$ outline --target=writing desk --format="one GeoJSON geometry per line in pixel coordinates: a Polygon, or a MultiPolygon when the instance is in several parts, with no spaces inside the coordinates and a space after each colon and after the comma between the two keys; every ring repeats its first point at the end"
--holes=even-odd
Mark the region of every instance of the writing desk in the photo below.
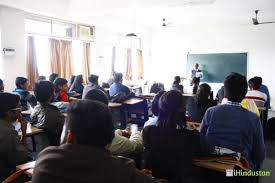
{"type": "Polygon", "coordinates": [[[181,94],[185,97],[195,97],[196,95],[197,94],[186,93],[181,94]]]}
{"type": "Polygon", "coordinates": [[[35,166],[36,161],[31,161],[33,162],[29,162],[21,165],[16,166],[16,170],[24,170],[29,169],[24,173],[27,175],[31,177],[33,174],[33,169],[35,166]]]}
{"type": "Polygon", "coordinates": [[[44,130],[42,129],[40,129],[30,125],[31,124],[28,124],[26,132],[26,137],[30,137],[32,141],[33,151],[37,152],[36,151],[36,145],[34,136],[40,134],[44,132],[44,130]]]}
{"type": "Polygon", "coordinates": [[[21,112],[22,115],[26,115],[30,116],[32,112],[32,109],[28,109],[30,110],[22,111],[21,112]]]}
{"type": "Polygon", "coordinates": [[[116,103],[110,102],[108,105],[108,107],[113,108],[121,107],[123,105],[120,103],[116,103]]]}
{"type": "Polygon", "coordinates": [[[132,98],[130,99],[129,99],[123,102],[123,104],[132,105],[133,105],[143,102],[143,99],[137,98],[132,98]]]}
{"type": "Polygon", "coordinates": [[[148,100],[152,100],[155,96],[157,94],[151,93],[149,94],[144,94],[138,96],[140,97],[148,100]]]}
{"type": "Polygon", "coordinates": [[[30,125],[28,125],[26,133],[27,138],[28,137],[33,136],[44,132],[44,130],[42,129],[40,129],[30,125]]]}
{"type": "Polygon", "coordinates": [[[220,172],[227,172],[225,171],[231,169],[233,170],[235,166],[234,164],[229,164],[217,162],[199,162],[193,161],[192,164],[202,168],[204,168],[220,172]]]}
{"type": "Polygon", "coordinates": [[[201,127],[201,123],[193,122],[188,121],[187,123],[186,121],[187,129],[200,131],[201,127]]]}

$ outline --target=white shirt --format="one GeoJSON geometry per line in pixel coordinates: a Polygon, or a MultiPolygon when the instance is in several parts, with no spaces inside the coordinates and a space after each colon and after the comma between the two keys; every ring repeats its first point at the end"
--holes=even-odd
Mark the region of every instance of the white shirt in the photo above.
{"type": "Polygon", "coordinates": [[[267,95],[264,93],[260,91],[256,90],[252,90],[248,91],[245,98],[247,99],[251,99],[254,100],[254,101],[258,107],[264,107],[267,100],[267,95]]]}
{"type": "Polygon", "coordinates": [[[246,95],[246,98],[254,99],[255,97],[255,99],[267,101],[267,95],[264,93],[260,91],[256,90],[249,90],[246,95]]]}
{"type": "Polygon", "coordinates": [[[125,156],[129,155],[133,153],[138,153],[143,151],[142,135],[141,132],[137,131],[133,132],[128,140],[128,138],[122,136],[120,130],[117,130],[116,129],[114,138],[111,144],[107,146],[112,155],[116,155],[125,156]]]}

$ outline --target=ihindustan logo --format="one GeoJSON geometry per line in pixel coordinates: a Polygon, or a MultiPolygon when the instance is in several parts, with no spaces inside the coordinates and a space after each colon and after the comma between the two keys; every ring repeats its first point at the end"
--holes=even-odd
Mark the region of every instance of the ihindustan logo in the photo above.
{"type": "Polygon", "coordinates": [[[258,176],[260,177],[271,176],[271,172],[269,171],[254,171],[250,170],[246,171],[242,170],[236,170],[228,169],[230,170],[226,170],[226,176],[228,177],[239,176],[243,177],[244,176],[258,176]]]}

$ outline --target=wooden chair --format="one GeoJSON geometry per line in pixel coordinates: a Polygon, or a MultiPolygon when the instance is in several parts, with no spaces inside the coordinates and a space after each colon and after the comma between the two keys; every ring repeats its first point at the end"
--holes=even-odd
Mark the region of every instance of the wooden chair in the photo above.
{"type": "Polygon", "coordinates": [[[3,181],[2,183],[12,183],[13,182],[20,177],[25,174],[28,170],[33,169],[31,168],[24,168],[26,169],[22,169],[15,172],[3,181]]]}

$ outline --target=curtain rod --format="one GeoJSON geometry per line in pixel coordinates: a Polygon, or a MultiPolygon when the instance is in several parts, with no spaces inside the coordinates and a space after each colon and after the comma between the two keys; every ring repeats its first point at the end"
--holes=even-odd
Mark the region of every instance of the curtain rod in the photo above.
{"type": "Polygon", "coordinates": [[[54,36],[42,34],[36,33],[26,33],[26,36],[39,36],[44,37],[51,38],[59,40],[74,41],[80,41],[88,43],[96,42],[95,41],[81,40],[82,39],[72,38],[64,37],[54,36]]]}

